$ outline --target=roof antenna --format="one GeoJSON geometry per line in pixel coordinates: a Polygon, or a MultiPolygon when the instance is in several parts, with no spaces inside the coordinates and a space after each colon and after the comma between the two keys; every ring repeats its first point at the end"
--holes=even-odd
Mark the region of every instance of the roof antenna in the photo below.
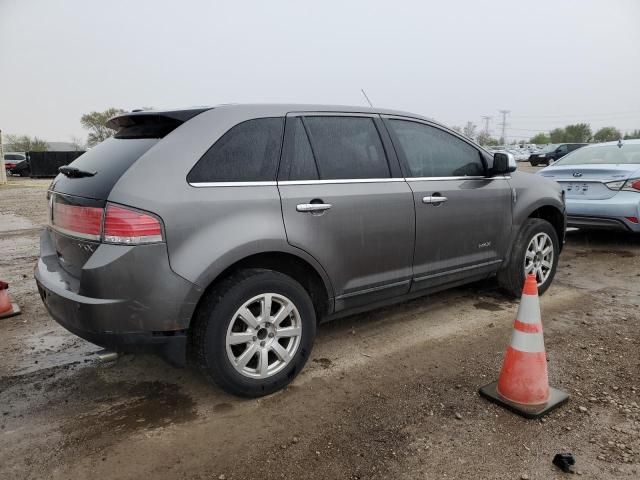
{"type": "Polygon", "coordinates": [[[367,102],[370,106],[372,108],[374,108],[373,105],[370,100],[365,91],[361,87],[361,91],[367,102]]]}
{"type": "Polygon", "coordinates": [[[622,139],[619,139],[617,144],[618,148],[622,148],[623,146],[623,144],[622,139]]]}

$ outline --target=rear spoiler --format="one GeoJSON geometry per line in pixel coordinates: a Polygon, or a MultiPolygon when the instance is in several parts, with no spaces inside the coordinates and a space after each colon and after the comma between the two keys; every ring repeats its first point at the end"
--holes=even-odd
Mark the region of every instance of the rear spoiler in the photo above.
{"type": "Polygon", "coordinates": [[[134,111],[115,116],[107,121],[106,126],[109,128],[117,131],[115,138],[131,138],[162,137],[183,123],[203,112],[212,109],[209,107],[198,108],[185,110],[165,111],[134,111]]]}

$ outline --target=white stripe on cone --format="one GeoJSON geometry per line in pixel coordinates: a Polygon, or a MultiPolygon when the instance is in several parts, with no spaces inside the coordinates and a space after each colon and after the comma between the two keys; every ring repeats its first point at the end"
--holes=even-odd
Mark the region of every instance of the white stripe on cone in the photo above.
{"type": "Polygon", "coordinates": [[[536,333],[527,333],[514,329],[511,341],[511,346],[512,348],[521,352],[532,353],[539,353],[545,351],[543,335],[542,332],[536,333]]]}
{"type": "Polygon", "coordinates": [[[539,301],[537,296],[524,294],[526,295],[522,295],[521,301],[516,318],[523,323],[533,324],[537,324],[541,323],[541,317],[539,301]]]}

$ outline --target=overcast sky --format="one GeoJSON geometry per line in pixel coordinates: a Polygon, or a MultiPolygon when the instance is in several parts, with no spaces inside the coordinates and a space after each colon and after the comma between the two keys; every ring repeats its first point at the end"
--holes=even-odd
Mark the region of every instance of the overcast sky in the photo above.
{"type": "Polygon", "coordinates": [[[572,122],[587,121],[595,128],[610,124],[625,130],[640,129],[640,0],[420,1],[251,1],[0,0],[0,128],[5,133],[37,135],[51,141],[68,141],[72,135],[87,137],[78,121],[82,113],[114,107],[129,109],[145,106],[164,108],[236,102],[284,102],[365,105],[360,89],[364,88],[374,105],[419,113],[452,125],[461,125],[470,120],[481,125],[481,115],[490,115],[493,134],[499,135],[499,109],[510,109],[508,136],[520,138],[572,122]]]}

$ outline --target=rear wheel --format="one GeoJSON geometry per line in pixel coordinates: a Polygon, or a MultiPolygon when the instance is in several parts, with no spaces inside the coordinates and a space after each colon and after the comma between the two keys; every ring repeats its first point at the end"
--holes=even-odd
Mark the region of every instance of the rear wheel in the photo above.
{"type": "Polygon", "coordinates": [[[311,352],[316,330],[316,316],[311,299],[303,287],[290,277],[275,271],[259,269],[248,269],[240,272],[223,281],[203,302],[196,316],[192,339],[192,344],[197,361],[210,379],[227,392],[246,397],[255,397],[269,394],[286,386],[301,371],[311,352]]]}
{"type": "Polygon", "coordinates": [[[530,218],[524,224],[511,251],[510,257],[505,266],[498,274],[498,281],[502,288],[512,296],[517,297],[521,295],[525,277],[528,273],[536,275],[539,295],[543,294],[549,287],[553,280],[557,267],[559,251],[559,243],[557,233],[551,224],[547,220],[536,218],[530,218]]]}

